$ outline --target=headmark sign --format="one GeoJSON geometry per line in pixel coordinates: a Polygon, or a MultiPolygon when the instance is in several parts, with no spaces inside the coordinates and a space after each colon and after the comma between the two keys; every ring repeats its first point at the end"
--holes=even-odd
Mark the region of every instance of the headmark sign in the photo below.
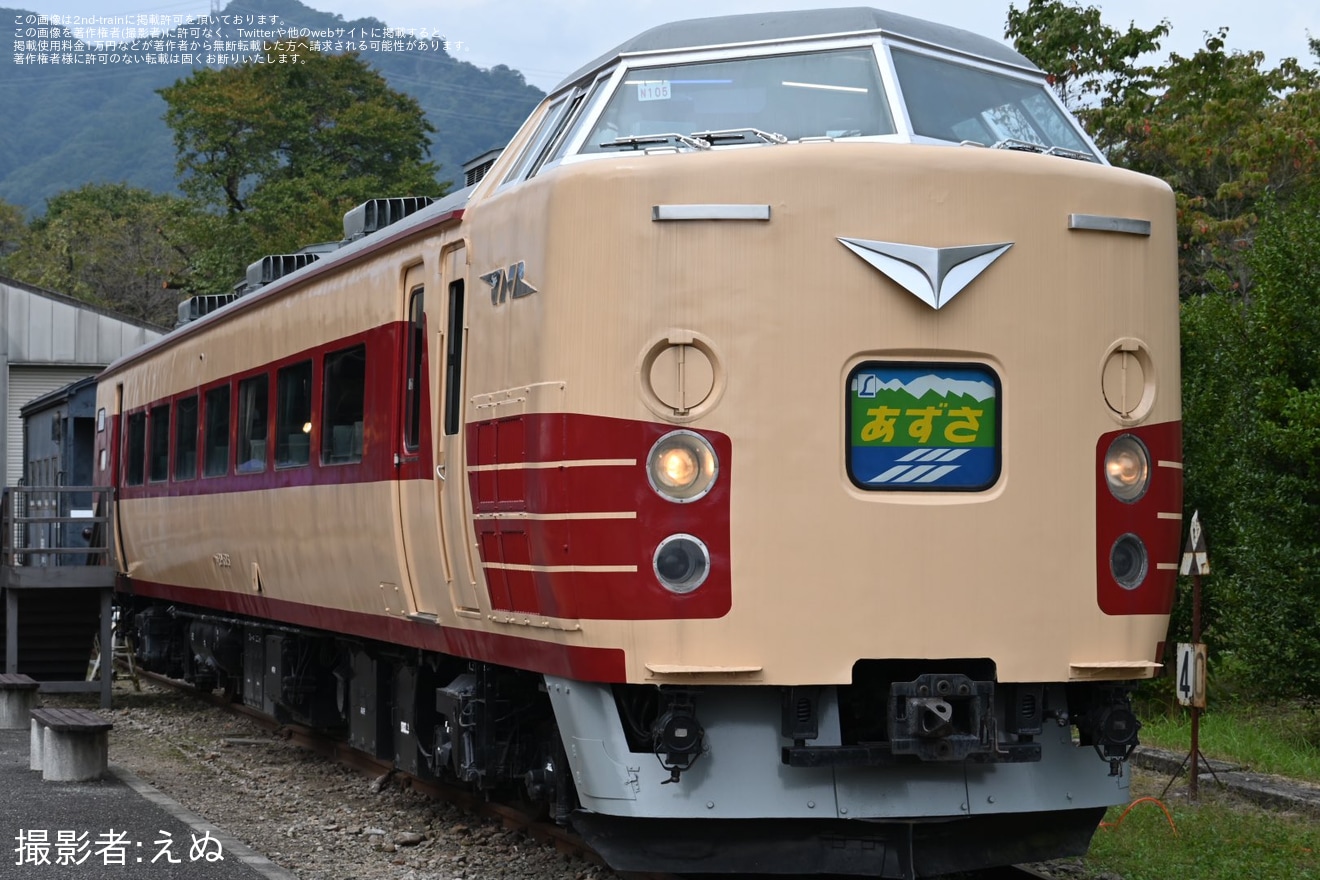
{"type": "Polygon", "coordinates": [[[870,362],[853,369],[848,381],[848,473],[854,485],[867,490],[943,490],[978,491],[993,485],[999,475],[999,380],[988,366],[976,364],[927,364],[870,362]]]}

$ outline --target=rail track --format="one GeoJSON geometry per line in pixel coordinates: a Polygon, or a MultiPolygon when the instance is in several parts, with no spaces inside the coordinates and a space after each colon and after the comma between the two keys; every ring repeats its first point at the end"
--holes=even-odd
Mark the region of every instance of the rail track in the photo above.
{"type": "MultiPolygon", "coordinates": [[[[388,781],[432,799],[450,804],[477,816],[498,821],[506,830],[515,831],[567,857],[576,857],[602,867],[607,867],[605,861],[574,833],[517,804],[486,799],[466,788],[417,777],[398,770],[389,763],[356,750],[343,741],[299,724],[280,722],[222,694],[202,691],[189,684],[154,673],[139,671],[139,675],[155,684],[190,697],[225,712],[242,716],[263,729],[282,737],[300,748],[328,759],[380,784],[388,781]]],[[[1050,875],[1022,866],[1007,866],[951,877],[946,880],[1050,880],[1050,875]]],[[[730,875],[642,873],[616,873],[626,880],[730,880],[730,875]]],[[[784,880],[782,875],[740,874],[735,880],[784,880]]],[[[846,880],[822,874],[815,880],[846,880]]]]}

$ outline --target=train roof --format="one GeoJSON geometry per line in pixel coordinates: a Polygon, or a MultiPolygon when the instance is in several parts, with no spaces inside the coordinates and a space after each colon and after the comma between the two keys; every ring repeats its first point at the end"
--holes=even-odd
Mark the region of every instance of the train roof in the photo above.
{"type": "Polygon", "coordinates": [[[325,272],[341,262],[352,259],[361,252],[379,247],[422,228],[460,216],[476,187],[471,185],[448,194],[377,232],[348,241],[340,242],[338,247],[302,267],[235,299],[227,304],[196,319],[180,325],[144,346],[124,355],[106,367],[97,377],[105,377],[156,352],[174,346],[205,328],[261,301],[281,295],[284,290],[308,278],[325,272]]]}
{"type": "Polygon", "coordinates": [[[888,34],[943,47],[962,53],[1032,70],[1038,69],[1029,59],[999,41],[969,31],[875,8],[853,7],[744,14],[687,20],[656,26],[624,42],[575,71],[555,88],[556,92],[622,56],[656,52],[855,34],[888,34]]]}

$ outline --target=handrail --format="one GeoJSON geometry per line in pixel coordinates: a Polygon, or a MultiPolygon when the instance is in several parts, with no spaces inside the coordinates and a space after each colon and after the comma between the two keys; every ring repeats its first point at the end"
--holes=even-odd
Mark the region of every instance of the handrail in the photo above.
{"type": "Polygon", "coordinates": [[[109,565],[109,513],[114,490],[107,486],[25,486],[4,487],[0,510],[0,566],[19,567],[109,565]]]}

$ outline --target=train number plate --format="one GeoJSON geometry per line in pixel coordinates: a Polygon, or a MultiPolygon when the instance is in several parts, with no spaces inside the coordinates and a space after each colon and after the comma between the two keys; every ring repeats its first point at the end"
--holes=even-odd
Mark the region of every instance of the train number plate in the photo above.
{"type": "Polygon", "coordinates": [[[849,374],[847,392],[847,466],[850,479],[860,488],[879,491],[930,490],[979,491],[994,485],[1000,472],[999,419],[1000,381],[992,369],[982,364],[943,364],[899,362],[864,362],[849,374]]]}
{"type": "Polygon", "coordinates": [[[658,81],[642,81],[637,84],[637,100],[641,102],[663,100],[669,100],[671,96],[671,87],[668,81],[656,80],[658,81]]]}

